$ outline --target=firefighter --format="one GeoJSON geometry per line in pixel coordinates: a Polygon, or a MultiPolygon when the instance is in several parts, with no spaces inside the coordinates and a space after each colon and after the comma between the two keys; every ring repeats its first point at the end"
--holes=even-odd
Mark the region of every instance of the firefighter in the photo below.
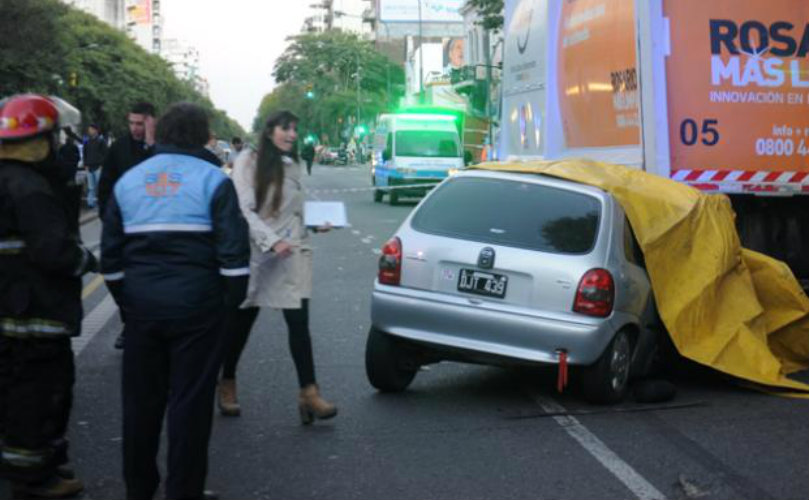
{"type": "Polygon", "coordinates": [[[51,498],[75,495],[83,489],[82,483],[71,476],[67,467],[67,444],[65,436],[71,406],[75,367],[70,337],[79,335],[82,315],[81,276],[97,268],[95,256],[80,244],[75,206],[76,197],[71,195],[69,175],[57,156],[59,131],[70,122],[77,126],[81,116],[77,110],[62,100],[29,94],[13,96],[0,102],[0,480],[11,480],[16,495],[51,498]]]}

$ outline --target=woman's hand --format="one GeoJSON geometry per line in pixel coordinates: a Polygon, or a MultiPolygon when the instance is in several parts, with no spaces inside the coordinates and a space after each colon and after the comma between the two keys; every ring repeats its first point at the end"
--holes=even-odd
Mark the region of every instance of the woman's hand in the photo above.
{"type": "Polygon", "coordinates": [[[285,240],[280,240],[274,244],[271,249],[277,256],[282,257],[289,257],[292,253],[293,247],[290,243],[285,240]]]}

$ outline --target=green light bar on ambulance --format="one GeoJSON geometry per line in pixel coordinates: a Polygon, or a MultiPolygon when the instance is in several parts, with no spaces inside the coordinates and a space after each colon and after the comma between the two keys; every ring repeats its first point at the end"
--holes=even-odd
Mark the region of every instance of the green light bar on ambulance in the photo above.
{"type": "Polygon", "coordinates": [[[400,119],[410,120],[429,121],[454,121],[458,118],[453,115],[436,114],[414,113],[404,113],[402,114],[395,114],[396,117],[400,119]]]}

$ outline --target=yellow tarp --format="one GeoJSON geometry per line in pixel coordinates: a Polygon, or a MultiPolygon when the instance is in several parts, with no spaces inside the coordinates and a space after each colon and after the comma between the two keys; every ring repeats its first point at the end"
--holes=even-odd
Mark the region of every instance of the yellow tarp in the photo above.
{"type": "Polygon", "coordinates": [[[809,397],[809,385],[790,379],[785,375],[809,368],[809,300],[785,263],[741,247],[734,225],[734,214],[727,196],[706,194],[683,184],[622,166],[583,160],[567,160],[554,162],[491,163],[475,166],[480,169],[540,173],[598,187],[611,193],[624,209],[643,252],[660,315],[676,347],[683,356],[728,374],[792,396],[809,397]]]}

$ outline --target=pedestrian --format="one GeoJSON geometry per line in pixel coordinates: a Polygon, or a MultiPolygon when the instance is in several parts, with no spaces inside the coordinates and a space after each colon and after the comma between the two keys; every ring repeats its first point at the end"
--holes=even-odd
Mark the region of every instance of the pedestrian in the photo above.
{"type": "Polygon", "coordinates": [[[305,161],[308,175],[311,175],[311,170],[315,155],[315,148],[312,140],[307,140],[304,145],[302,149],[301,156],[305,161]]]}
{"type": "Polygon", "coordinates": [[[231,146],[232,150],[228,158],[227,167],[232,170],[234,163],[236,158],[243,149],[244,145],[243,140],[237,136],[232,138],[231,142],[231,146]]]}
{"type": "Polygon", "coordinates": [[[87,193],[87,207],[93,210],[96,206],[97,194],[97,189],[101,167],[106,157],[107,149],[106,139],[102,137],[98,125],[92,124],[87,127],[87,133],[83,141],[83,158],[86,171],[87,193]]]}
{"type": "Polygon", "coordinates": [[[211,131],[209,138],[205,147],[206,150],[211,153],[211,156],[216,158],[215,164],[216,163],[218,167],[224,165],[227,161],[227,154],[225,150],[220,145],[216,135],[211,131]]]}
{"type": "Polygon", "coordinates": [[[71,124],[78,127],[80,119],[79,111],[63,101],[30,94],[14,96],[0,102],[0,291],[0,390],[0,480],[12,481],[15,497],[30,496],[53,498],[77,495],[84,488],[68,467],[66,432],[70,413],[75,372],[71,338],[80,334],[82,314],[81,276],[96,269],[95,256],[79,244],[78,221],[69,217],[78,211],[69,204],[78,200],[69,195],[69,179],[57,158],[59,128],[71,124]]]}
{"type": "MultiPolygon", "coordinates": [[[[247,298],[240,308],[230,311],[227,322],[229,345],[226,350],[219,390],[219,407],[224,415],[238,415],[240,411],[236,388],[236,366],[261,306],[281,309],[288,329],[288,342],[296,370],[300,391],[298,403],[302,424],[311,424],[315,418],[327,419],[337,415],[337,408],[320,396],[316,380],[309,326],[309,302],[312,290],[312,250],[303,218],[302,168],[296,157],[297,117],[288,111],[280,111],[269,115],[260,138],[258,151],[240,155],[235,164],[233,175],[242,211],[249,225],[251,238],[250,279],[247,298]]],[[[327,226],[314,231],[329,231],[327,226]]]]}
{"type": "Polygon", "coordinates": [[[234,309],[244,299],[249,269],[249,247],[246,223],[239,209],[237,195],[231,181],[222,171],[200,157],[209,133],[207,114],[199,106],[183,103],[172,106],[157,124],[155,155],[123,174],[108,202],[103,229],[101,267],[108,287],[128,318],[123,360],[123,450],[126,497],[131,500],[152,499],[160,480],[156,462],[164,413],[168,414],[168,474],[165,485],[167,499],[203,499],[216,381],[222,358],[224,309],[234,309]]]}
{"type": "MultiPolygon", "coordinates": [[[[107,202],[116,183],[126,171],[151,156],[154,147],[155,109],[151,103],[145,102],[139,102],[131,107],[127,117],[129,134],[122,137],[114,142],[110,147],[104,161],[98,185],[98,198],[99,214],[103,221],[107,202]]],[[[123,326],[114,343],[115,349],[122,349],[124,344],[126,319],[122,312],[120,318],[123,326]]]]}

